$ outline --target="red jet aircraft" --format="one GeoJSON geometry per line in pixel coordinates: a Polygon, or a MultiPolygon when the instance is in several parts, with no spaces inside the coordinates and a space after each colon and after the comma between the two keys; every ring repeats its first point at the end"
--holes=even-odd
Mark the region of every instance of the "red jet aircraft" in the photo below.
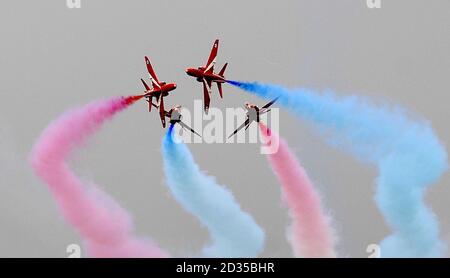
{"type": "Polygon", "coordinates": [[[213,82],[217,84],[219,92],[221,98],[223,97],[222,92],[222,83],[226,82],[224,75],[226,68],[228,63],[225,64],[219,73],[214,73],[214,66],[216,62],[216,57],[218,52],[219,40],[217,39],[214,43],[209,57],[207,62],[205,66],[196,68],[190,68],[186,69],[186,73],[190,76],[196,77],[197,81],[203,83],[204,105],[204,110],[207,115],[210,103],[211,86],[213,82]]]}
{"type": "Polygon", "coordinates": [[[152,84],[152,88],[150,88],[142,78],[141,80],[145,88],[144,96],[149,104],[149,110],[150,112],[153,104],[153,97],[157,98],[156,99],[157,104],[155,107],[159,108],[159,113],[163,127],[166,127],[164,104],[164,97],[168,96],[169,92],[176,89],[177,85],[174,83],[168,83],[161,81],[159,81],[153,69],[149,59],[146,55],[145,60],[147,68],[152,84]]]}

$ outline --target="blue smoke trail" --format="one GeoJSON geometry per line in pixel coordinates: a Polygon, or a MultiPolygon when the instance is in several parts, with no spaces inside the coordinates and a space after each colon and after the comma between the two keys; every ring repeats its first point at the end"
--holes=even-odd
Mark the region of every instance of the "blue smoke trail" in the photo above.
{"type": "Polygon", "coordinates": [[[216,183],[214,178],[204,174],[194,160],[192,155],[186,145],[182,143],[177,143],[173,141],[173,126],[172,124],[163,140],[162,149],[164,161],[164,170],[167,182],[172,193],[176,200],[188,211],[196,216],[208,229],[212,238],[212,244],[203,249],[203,256],[210,257],[256,257],[263,250],[264,242],[264,232],[255,222],[251,216],[247,213],[242,211],[240,207],[236,202],[231,192],[224,187],[216,183]]]}
{"type": "Polygon", "coordinates": [[[279,96],[279,103],[295,114],[314,123],[331,144],[351,153],[364,162],[375,164],[379,171],[375,200],[387,223],[394,232],[381,242],[381,256],[386,257],[441,257],[445,251],[445,245],[439,238],[439,225],[435,215],[423,202],[425,190],[440,177],[447,168],[447,153],[435,135],[429,124],[423,121],[411,121],[405,112],[398,108],[386,107],[378,107],[367,100],[356,96],[337,98],[330,92],[318,94],[310,90],[301,89],[289,90],[280,86],[266,84],[229,81],[229,83],[258,96],[269,99],[279,96]]]}

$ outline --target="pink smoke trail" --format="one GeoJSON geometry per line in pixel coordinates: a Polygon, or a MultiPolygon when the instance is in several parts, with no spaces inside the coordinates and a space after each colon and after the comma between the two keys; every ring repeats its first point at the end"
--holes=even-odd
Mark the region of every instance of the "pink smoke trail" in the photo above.
{"type": "Polygon", "coordinates": [[[133,96],[129,97],[116,97],[105,100],[95,101],[82,107],[72,110],[62,115],[45,129],[31,151],[30,162],[36,174],[46,182],[65,220],[73,226],[82,238],[86,248],[88,256],[93,257],[168,257],[167,253],[148,240],[140,239],[133,236],[133,225],[132,220],[127,211],[106,194],[92,184],[87,184],[74,174],[68,165],[67,161],[73,151],[82,146],[87,139],[100,129],[103,123],[142,97],[143,96],[133,96]]]}
{"type": "Polygon", "coordinates": [[[320,196],[315,190],[305,171],[288,146],[284,139],[281,138],[260,122],[260,130],[264,137],[264,143],[268,145],[273,144],[279,146],[278,151],[268,155],[268,160],[281,185],[283,198],[287,204],[292,221],[291,226],[288,231],[288,237],[296,257],[337,257],[334,248],[335,241],[334,232],[329,222],[329,219],[322,209],[320,196]]]}

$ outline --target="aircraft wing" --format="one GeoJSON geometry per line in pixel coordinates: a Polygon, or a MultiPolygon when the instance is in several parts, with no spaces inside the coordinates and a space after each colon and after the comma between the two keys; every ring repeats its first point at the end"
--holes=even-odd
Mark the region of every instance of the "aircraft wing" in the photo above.
{"type": "Polygon", "coordinates": [[[204,110],[205,110],[207,114],[207,112],[209,108],[210,102],[210,95],[211,89],[208,85],[204,78],[203,81],[203,85],[204,103],[204,110]]]}
{"type": "Polygon", "coordinates": [[[260,114],[268,112],[271,109],[267,109],[276,102],[279,97],[277,97],[271,101],[263,106],[260,110],[260,114]]]}
{"type": "MultiPolygon", "coordinates": [[[[164,111],[164,115],[169,118],[171,117],[170,114],[171,113],[165,110],[164,111]]],[[[153,103],[151,103],[153,107],[158,108],[159,108],[159,106],[153,103]]]]}
{"type": "Polygon", "coordinates": [[[276,102],[279,97],[277,97],[262,107],[263,108],[268,108],[269,107],[276,102]]]}
{"type": "Polygon", "coordinates": [[[214,43],[207,62],[205,68],[205,72],[210,73],[214,72],[213,71],[213,69],[216,59],[215,61],[218,52],[219,42],[218,38],[214,43]]]}
{"type": "Polygon", "coordinates": [[[202,136],[199,134],[194,130],[183,122],[181,121],[177,122],[183,127],[181,128],[185,128],[189,130],[193,133],[200,137],[202,136]]]}
{"type": "Polygon", "coordinates": [[[160,97],[159,107],[159,111],[161,122],[164,129],[166,126],[165,113],[166,111],[164,109],[164,100],[163,96],[160,97]]]}
{"type": "Polygon", "coordinates": [[[156,87],[161,88],[160,83],[152,66],[148,57],[146,56],[145,55],[145,60],[147,68],[147,69],[152,80],[152,83],[154,87],[156,87]]]}
{"type": "Polygon", "coordinates": [[[141,82],[142,82],[147,92],[148,91],[150,90],[150,88],[145,81],[141,78],[141,82]]]}
{"type": "Polygon", "coordinates": [[[232,137],[234,135],[240,130],[245,127],[249,126],[250,122],[250,120],[248,117],[245,122],[234,131],[228,138],[228,139],[232,137]]]}

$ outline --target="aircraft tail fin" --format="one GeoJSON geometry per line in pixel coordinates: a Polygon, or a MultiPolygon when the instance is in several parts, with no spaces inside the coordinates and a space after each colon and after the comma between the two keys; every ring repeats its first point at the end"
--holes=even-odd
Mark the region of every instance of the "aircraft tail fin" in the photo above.
{"type": "Polygon", "coordinates": [[[219,75],[222,77],[224,77],[224,74],[227,67],[228,63],[225,63],[223,67],[218,74],[219,75]]]}

